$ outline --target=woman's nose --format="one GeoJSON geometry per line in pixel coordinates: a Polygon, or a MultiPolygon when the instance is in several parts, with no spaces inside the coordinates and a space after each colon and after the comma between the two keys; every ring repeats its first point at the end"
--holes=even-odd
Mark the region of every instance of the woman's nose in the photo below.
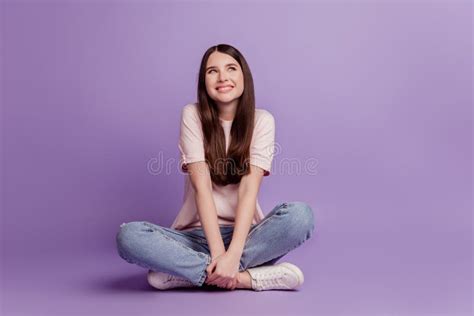
{"type": "Polygon", "coordinates": [[[219,75],[219,81],[222,81],[223,82],[227,80],[228,79],[228,75],[224,72],[220,72],[219,75]]]}

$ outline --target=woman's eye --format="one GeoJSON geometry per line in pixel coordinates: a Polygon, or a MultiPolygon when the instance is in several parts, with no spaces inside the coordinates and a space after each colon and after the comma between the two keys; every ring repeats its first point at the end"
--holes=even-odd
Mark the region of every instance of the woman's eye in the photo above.
{"type": "MultiPolygon", "coordinates": [[[[209,74],[213,72],[216,72],[216,70],[214,69],[210,70],[209,69],[208,74],[209,74]]],[[[233,67],[229,67],[229,69],[231,69],[235,71],[236,69],[237,71],[237,68],[232,66],[233,67]]]]}

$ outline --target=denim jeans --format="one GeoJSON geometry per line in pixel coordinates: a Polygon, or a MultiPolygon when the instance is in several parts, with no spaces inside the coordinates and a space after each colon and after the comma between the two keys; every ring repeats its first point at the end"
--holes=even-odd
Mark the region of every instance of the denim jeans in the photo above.
{"type": "MultiPolygon", "coordinates": [[[[119,231],[116,236],[117,249],[120,257],[130,263],[155,271],[159,271],[183,277],[189,280],[197,286],[202,286],[207,276],[206,268],[211,263],[210,250],[202,227],[186,231],[181,231],[164,227],[145,221],[134,221],[121,224],[119,231]]],[[[311,237],[314,231],[314,216],[311,207],[303,202],[285,202],[277,205],[260,223],[251,225],[240,261],[239,268],[240,272],[252,267],[273,264],[290,251],[296,248],[311,237]]],[[[234,226],[228,226],[220,225],[220,231],[226,251],[231,242],[234,226]]]]}

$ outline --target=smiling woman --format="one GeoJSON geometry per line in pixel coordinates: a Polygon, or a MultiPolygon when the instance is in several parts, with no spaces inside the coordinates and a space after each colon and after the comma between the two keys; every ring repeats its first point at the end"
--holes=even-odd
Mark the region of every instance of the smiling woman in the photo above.
{"type": "Polygon", "coordinates": [[[181,168],[186,174],[183,205],[170,228],[147,222],[138,221],[122,224],[116,238],[119,255],[127,261],[149,269],[148,284],[158,289],[212,285],[231,290],[238,288],[256,290],[297,289],[304,281],[303,273],[296,265],[289,263],[273,264],[286,254],[300,245],[312,236],[314,229],[314,220],[312,208],[304,202],[281,202],[265,216],[259,204],[257,196],[263,177],[269,176],[274,153],[275,123],[273,116],[269,111],[255,107],[254,85],[250,69],[243,55],[234,47],[224,44],[208,48],[201,61],[197,91],[198,102],[185,105],[182,110],[179,142],[178,146],[181,153],[181,168]]]}
{"type": "MultiPolygon", "coordinates": [[[[248,161],[245,160],[249,155],[250,146],[254,131],[255,109],[255,101],[252,75],[246,61],[237,51],[232,52],[230,46],[227,53],[218,51],[208,50],[204,56],[201,66],[198,85],[199,113],[205,140],[204,147],[205,155],[209,165],[212,181],[220,185],[234,184],[239,183],[242,176],[248,174],[249,170],[248,161]],[[217,118],[231,123],[230,137],[228,141],[228,149],[226,149],[224,130],[217,118]]],[[[273,146],[273,139],[268,139],[268,146],[273,146]]],[[[273,148],[268,148],[271,152],[273,148]]]]}

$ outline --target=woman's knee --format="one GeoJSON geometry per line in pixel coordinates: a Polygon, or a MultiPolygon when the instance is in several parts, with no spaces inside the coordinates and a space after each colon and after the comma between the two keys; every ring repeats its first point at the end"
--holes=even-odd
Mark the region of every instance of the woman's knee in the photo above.
{"type": "Polygon", "coordinates": [[[288,214],[289,228],[293,230],[298,232],[303,238],[308,239],[312,236],[315,226],[314,213],[310,205],[304,202],[298,201],[285,203],[287,204],[288,214]]]}
{"type": "Polygon", "coordinates": [[[143,228],[143,221],[135,221],[133,222],[123,223],[120,225],[118,233],[116,235],[116,244],[118,249],[121,254],[128,251],[131,246],[134,242],[137,236],[137,232],[143,228]]]}

